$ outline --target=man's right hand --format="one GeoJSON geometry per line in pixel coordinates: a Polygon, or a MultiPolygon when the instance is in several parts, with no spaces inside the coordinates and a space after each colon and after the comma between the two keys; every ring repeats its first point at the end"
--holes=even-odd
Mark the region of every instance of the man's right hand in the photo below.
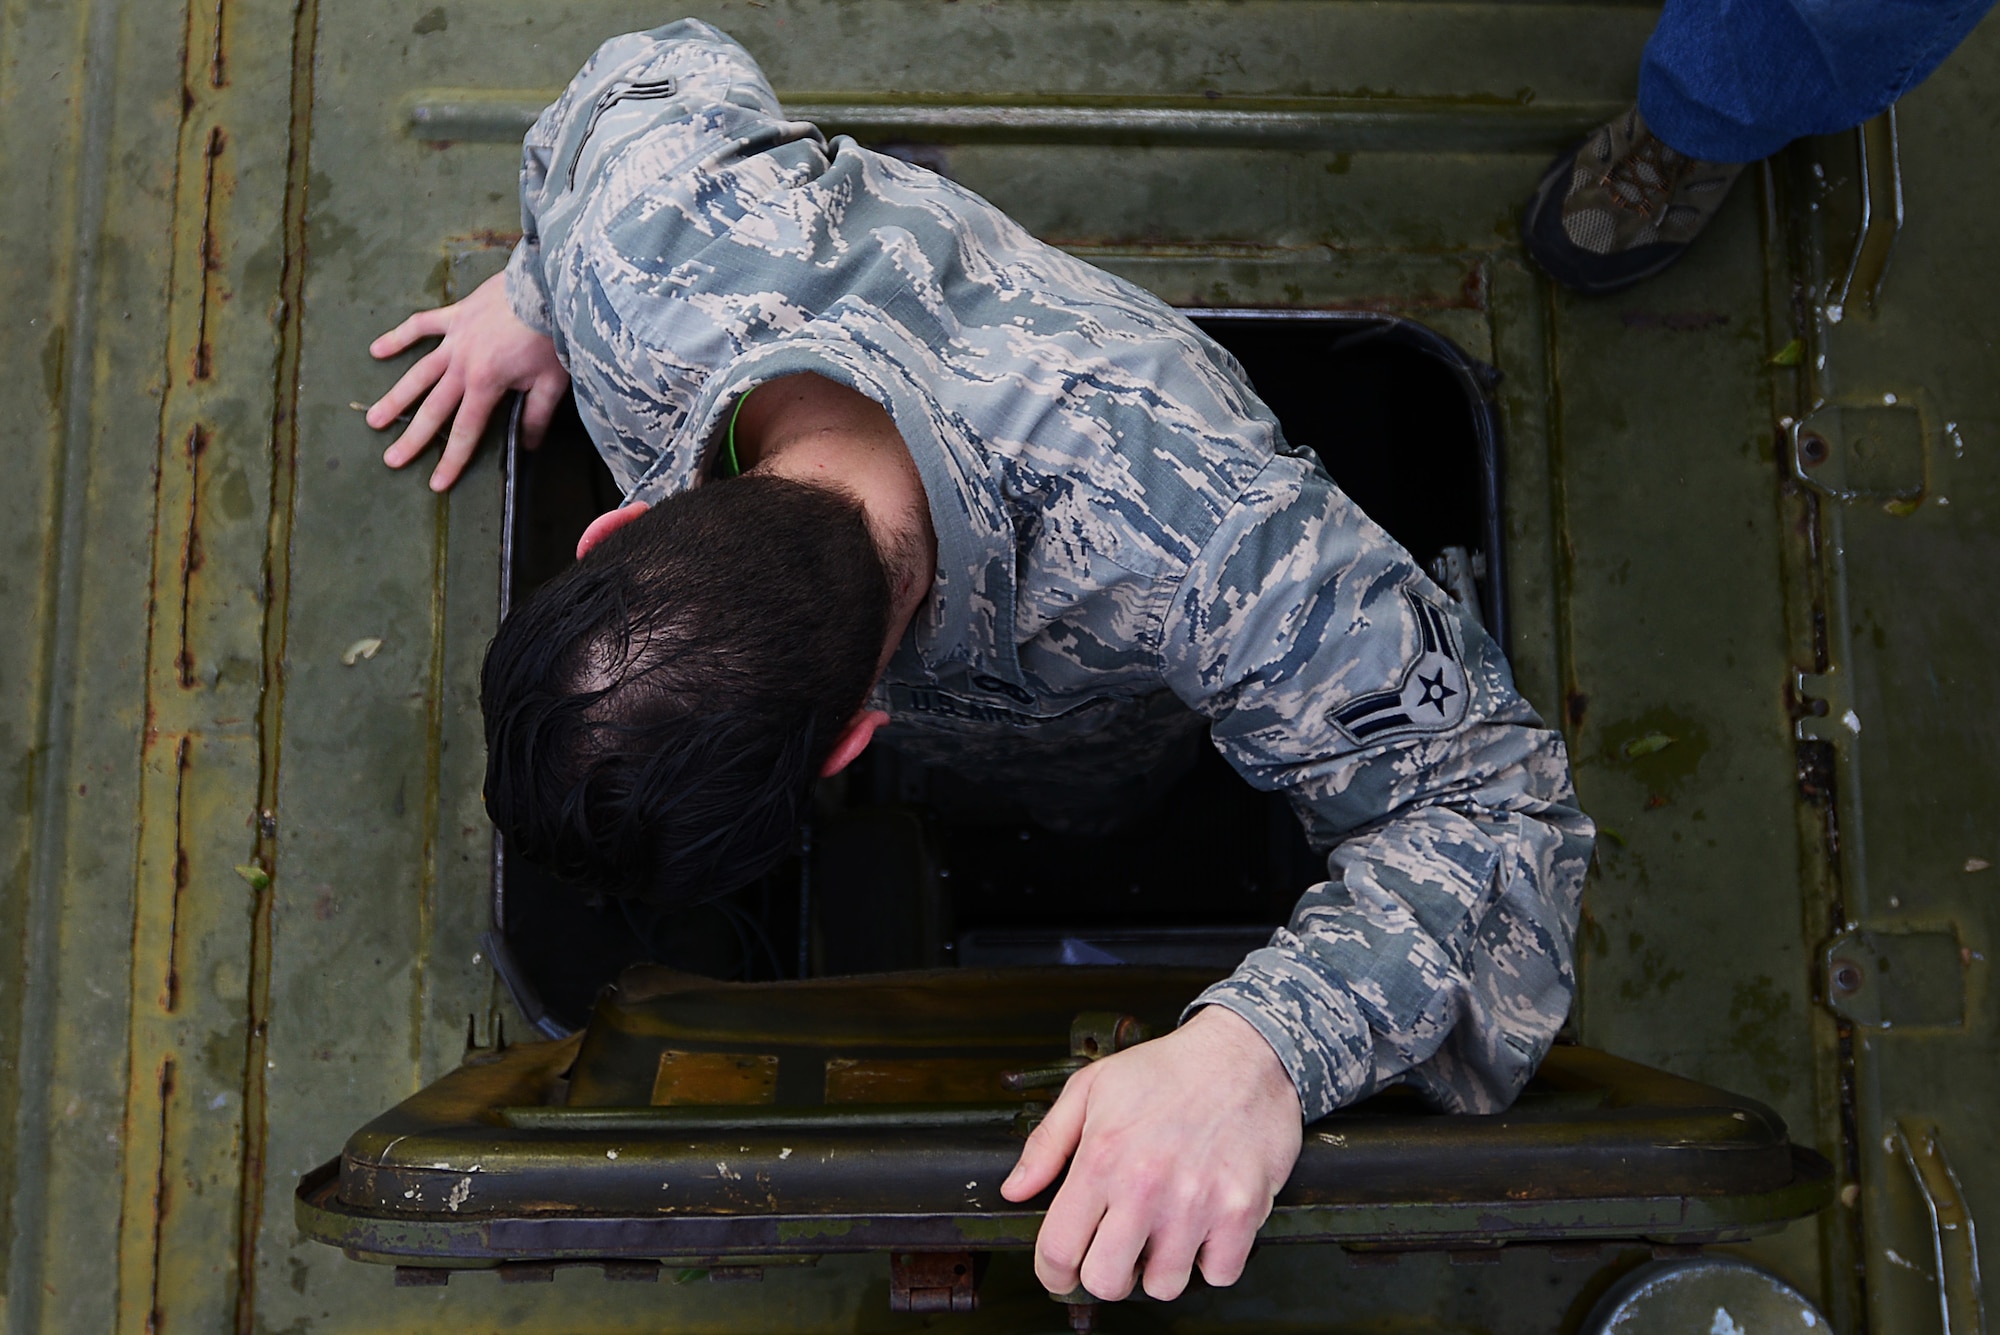
{"type": "Polygon", "coordinates": [[[415,402],[423,400],[404,432],[385,452],[384,462],[399,469],[423,452],[447,421],[452,423],[442,456],[428,483],[433,491],[445,491],[457,480],[472,456],[496,405],[509,391],[524,391],[523,442],[530,449],[538,445],[570,381],[550,339],[521,322],[507,301],[503,275],[494,276],[457,304],[417,313],[370,344],[369,353],[378,359],[394,356],[425,337],[442,336],[440,344],[423,357],[365,413],[369,426],[380,431],[389,426],[415,402]]]}

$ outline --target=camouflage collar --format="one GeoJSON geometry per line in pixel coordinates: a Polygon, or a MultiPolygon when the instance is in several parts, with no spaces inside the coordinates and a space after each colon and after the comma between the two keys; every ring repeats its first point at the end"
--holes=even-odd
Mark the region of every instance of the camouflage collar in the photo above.
{"type": "Polygon", "coordinates": [[[728,412],[740,396],[762,383],[808,370],[853,388],[884,406],[909,447],[923,479],[937,540],[937,571],[932,591],[911,627],[910,642],[928,670],[956,662],[1012,682],[1020,675],[1013,635],[1015,556],[1012,527],[989,463],[968,424],[947,410],[905,369],[918,359],[909,356],[871,355],[848,330],[818,321],[793,335],[752,348],[708,376],[680,434],[632,488],[627,500],[651,502],[697,485],[714,461],[728,412]]]}

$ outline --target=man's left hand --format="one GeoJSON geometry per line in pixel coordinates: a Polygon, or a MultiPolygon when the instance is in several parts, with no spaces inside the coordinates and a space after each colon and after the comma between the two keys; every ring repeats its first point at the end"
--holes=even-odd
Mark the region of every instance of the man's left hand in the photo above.
{"type": "Polygon", "coordinates": [[[1227,1286],[1240,1276],[1257,1232],[1298,1157],[1302,1143],[1301,1108],[1293,1083],[1270,1046],[1248,1022],[1222,1007],[1208,1006],[1171,1034],[1095,1062],[1071,1077],[1048,1115],[1034,1131],[1001,1191],[1008,1200],[1023,1201],[1047,1188],[1073,1154],[1075,1160],[1038,1233],[1035,1266],[1039,1281],[1058,1295],[1082,1286],[1102,1301],[1123,1300],[1139,1281],[1151,1298],[1168,1301],[1182,1293],[1196,1264],[1209,1284],[1227,1286]]]}

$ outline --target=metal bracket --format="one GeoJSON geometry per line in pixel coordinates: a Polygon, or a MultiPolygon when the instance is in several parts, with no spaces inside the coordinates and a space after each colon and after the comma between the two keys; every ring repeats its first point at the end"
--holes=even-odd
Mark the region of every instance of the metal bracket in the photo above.
{"type": "Polygon", "coordinates": [[[1080,1012],[1074,1017],[1070,1031],[1071,1056],[1039,1067],[1002,1073],[1002,1085],[1011,1091],[1021,1092],[1060,1087],[1074,1074],[1092,1062],[1150,1039],[1152,1035],[1149,1027],[1133,1016],[1109,1011],[1080,1012]]]}
{"type": "Polygon", "coordinates": [[[1829,320],[1838,322],[1858,298],[1867,314],[1874,314],[1881,284],[1905,215],[1895,110],[1894,106],[1856,128],[1860,216],[1854,248],[1844,274],[1829,289],[1826,309],[1829,320]]]}
{"type": "Polygon", "coordinates": [[[890,1310],[914,1313],[967,1312],[978,1310],[977,1259],[969,1251],[954,1252],[904,1252],[891,1254],[890,1310]]]}
{"type": "Polygon", "coordinates": [[[1858,1025],[1885,1030],[1900,1027],[1954,1028],[1963,1026],[1967,1002],[1963,948],[1954,929],[1895,931],[1858,928],[1832,941],[1823,954],[1824,998],[1833,1013],[1858,1025]]]}
{"type": "Polygon", "coordinates": [[[1945,1157],[1937,1124],[1924,1119],[1902,1118],[1897,1120],[1895,1136],[1926,1203],[1931,1229],[1933,1258],[1938,1276],[1943,1335],[1984,1335],[1985,1327],[1974,1224],[1958,1180],[1945,1157]]]}
{"type": "Polygon", "coordinates": [[[1921,414],[1910,402],[1895,401],[1878,404],[1823,404],[1789,427],[1790,458],[1793,475],[1806,486],[1836,501],[1869,501],[1913,508],[1924,492],[1927,478],[1926,437],[1921,414]]]}
{"type": "Polygon", "coordinates": [[[1810,739],[1844,743],[1861,733],[1861,721],[1852,704],[1846,677],[1834,669],[1825,674],[1795,672],[1793,682],[1793,699],[1795,738],[1802,741],[1810,739]]]}

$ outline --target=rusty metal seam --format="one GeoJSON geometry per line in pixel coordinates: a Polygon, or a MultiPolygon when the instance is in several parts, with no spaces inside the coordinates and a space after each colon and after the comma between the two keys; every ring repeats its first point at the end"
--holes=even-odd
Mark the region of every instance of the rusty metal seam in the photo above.
{"type": "Polygon", "coordinates": [[[273,910],[279,869],[275,814],[282,747],[281,727],[290,578],[291,521],[296,498],[298,377],[302,326],[314,60],[318,27],[318,0],[298,0],[294,18],[286,174],[282,208],[282,259],[275,316],[278,340],[272,402],[271,475],[264,577],[263,665],[257,724],[259,775],[256,856],[273,878],[254,903],[248,978],[242,1124],[244,1138],[239,1202],[237,1288],[234,1317],[235,1335],[251,1335],[255,1328],[256,1258],[263,1213],[263,1175],[268,1142],[267,1097],[264,1076],[268,1039],[273,910]]]}
{"type": "Polygon", "coordinates": [[[197,293],[196,331],[192,367],[193,378],[198,381],[210,380],[213,374],[212,349],[208,332],[208,320],[213,273],[216,268],[216,249],[213,225],[213,214],[217,163],[228,138],[220,125],[211,125],[204,151],[201,220],[197,255],[200,277],[197,293]]]}
{"type": "MultiPolygon", "coordinates": [[[[160,869],[146,858],[146,832],[153,818],[150,790],[156,781],[143,757],[161,741],[160,714],[167,680],[185,692],[199,685],[191,640],[195,572],[200,566],[200,459],[209,441],[208,429],[198,420],[186,425],[184,473],[176,473],[177,452],[171,443],[180,433],[175,308],[188,299],[184,251],[177,245],[169,254],[164,382],[155,437],[151,572],[145,643],[144,731],[141,744],[141,793],[137,825],[140,851],[135,863],[125,1129],[128,1156],[146,1145],[157,1157],[148,1174],[128,1158],[121,1192],[117,1312],[125,1315],[125,1295],[143,1283],[148,1298],[144,1329],[157,1332],[161,1324],[162,1247],[169,1178],[169,1101],[174,1087],[174,1044],[150,1024],[174,1013],[179,1005],[180,916],[189,874],[185,800],[193,739],[182,709],[168,705],[175,742],[170,859],[166,866],[165,967],[157,991],[141,985],[141,972],[157,953],[147,947],[149,886],[160,869]],[[149,1178],[151,1219],[144,1259],[122,1254],[141,1182],[149,1178]],[[173,660],[161,663],[160,610],[168,570],[178,584],[173,660]],[[176,483],[184,479],[187,517],[172,540],[166,518],[176,483]],[[137,1072],[155,1055],[161,1060],[159,1080],[149,1091],[137,1084],[137,1072]],[[156,1138],[139,1136],[140,1123],[155,1123],[156,1138]],[[151,995],[152,1014],[140,998],[151,995]],[[126,1272],[142,1267],[145,1279],[126,1272]],[[177,550],[169,566],[169,544],[177,550]]],[[[172,205],[176,239],[186,210],[190,138],[201,135],[200,227],[193,279],[196,303],[194,348],[188,359],[193,382],[207,379],[213,371],[206,326],[214,253],[213,211],[216,161],[225,138],[219,126],[195,129],[215,109],[184,94],[174,162],[172,205]]],[[[185,80],[197,50],[194,4],[185,10],[178,64],[185,80]]]]}
{"type": "MultiPolygon", "coordinates": [[[[188,501],[179,564],[179,622],[178,649],[175,665],[178,684],[184,689],[192,689],[198,684],[190,639],[194,577],[201,564],[200,529],[200,463],[209,439],[205,428],[199,422],[190,428],[186,444],[188,501]]],[[[198,347],[206,348],[205,336],[198,333],[198,347]]]]}
{"type": "Polygon", "coordinates": [[[158,1085],[158,1151],[152,1203],[153,1217],[148,1314],[146,1328],[148,1335],[158,1335],[164,1325],[161,1301],[161,1267],[159,1263],[167,1213],[170,1207],[169,1128],[170,1101],[175,1087],[175,1063],[172,1057],[166,1057],[161,1064],[158,1085]]]}
{"type": "Polygon", "coordinates": [[[418,903],[418,941],[415,956],[415,986],[412,991],[411,1052],[413,1089],[425,1080],[422,1065],[431,973],[428,966],[435,929],[441,784],[447,591],[446,585],[449,563],[449,498],[441,493],[433,500],[436,519],[433,544],[431,604],[431,645],[427,673],[427,690],[423,828],[418,903]]]}
{"type": "MultiPolygon", "coordinates": [[[[171,866],[172,891],[168,915],[167,954],[161,998],[161,1008],[170,1014],[177,1009],[179,997],[179,924],[181,904],[188,882],[187,831],[185,821],[185,797],[189,767],[190,738],[183,733],[176,745],[173,819],[174,839],[174,854],[171,866]]],[[[141,959],[135,934],[135,975],[141,959]]]]}

